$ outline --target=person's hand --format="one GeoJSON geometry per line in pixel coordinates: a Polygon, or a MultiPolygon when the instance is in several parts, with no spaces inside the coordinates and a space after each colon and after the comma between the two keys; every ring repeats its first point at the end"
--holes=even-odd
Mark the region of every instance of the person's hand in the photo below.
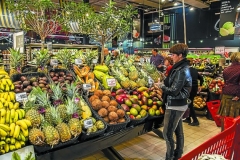
{"type": "Polygon", "coordinates": [[[202,92],[201,91],[201,87],[199,85],[198,89],[198,93],[202,92]]]}
{"type": "Polygon", "coordinates": [[[236,96],[231,99],[234,101],[238,101],[240,99],[238,98],[240,97],[236,96]]]}

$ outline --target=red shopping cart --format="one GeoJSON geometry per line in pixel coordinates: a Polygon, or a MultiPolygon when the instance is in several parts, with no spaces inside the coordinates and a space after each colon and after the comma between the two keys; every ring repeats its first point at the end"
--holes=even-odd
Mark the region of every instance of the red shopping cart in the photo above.
{"type": "Polygon", "coordinates": [[[240,134],[240,117],[239,117],[234,120],[234,124],[229,128],[225,130],[196,148],[183,156],[180,160],[196,160],[203,154],[216,154],[221,155],[227,159],[230,160],[240,160],[240,134]]]}
{"type": "Polygon", "coordinates": [[[215,101],[211,101],[207,102],[207,106],[209,111],[210,112],[213,119],[218,127],[221,127],[221,117],[218,115],[217,114],[218,110],[220,106],[220,100],[213,100],[215,101]]]}

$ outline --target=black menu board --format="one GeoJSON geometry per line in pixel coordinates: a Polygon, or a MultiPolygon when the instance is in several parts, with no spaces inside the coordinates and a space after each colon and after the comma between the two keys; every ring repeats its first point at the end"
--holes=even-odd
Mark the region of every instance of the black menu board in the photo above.
{"type": "Polygon", "coordinates": [[[237,6],[239,2],[239,0],[222,0],[221,3],[221,12],[220,17],[219,30],[219,34],[222,40],[232,40],[234,39],[235,27],[236,14],[237,6]]]}

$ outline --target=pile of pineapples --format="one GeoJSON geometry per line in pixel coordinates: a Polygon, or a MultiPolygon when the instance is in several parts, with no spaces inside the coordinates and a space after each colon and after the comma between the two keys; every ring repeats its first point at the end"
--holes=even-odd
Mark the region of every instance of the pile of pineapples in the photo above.
{"type": "Polygon", "coordinates": [[[149,76],[155,81],[153,82],[157,82],[160,77],[160,75],[157,70],[157,68],[153,65],[147,62],[144,64],[142,68],[138,67],[135,66],[134,62],[135,56],[133,55],[131,55],[126,58],[125,55],[120,55],[115,61],[113,66],[111,68],[111,73],[118,81],[124,89],[135,89],[139,87],[149,86],[148,85],[148,80],[149,76]]]}
{"type": "MultiPolygon", "coordinates": [[[[80,135],[82,131],[82,126],[80,122],[80,118],[82,117],[81,106],[87,105],[82,103],[83,99],[80,98],[78,94],[77,88],[75,84],[67,85],[67,91],[65,96],[63,93],[59,85],[54,84],[50,84],[53,93],[50,95],[46,92],[42,90],[38,87],[33,89],[29,95],[27,100],[24,104],[24,108],[26,112],[26,117],[32,124],[33,128],[29,132],[29,138],[30,142],[34,145],[42,145],[46,144],[52,146],[56,145],[60,142],[66,142],[80,135]],[[66,96],[67,98],[63,97],[66,96]]],[[[91,116],[91,110],[90,113],[85,110],[83,117],[87,118],[91,116]]]]}

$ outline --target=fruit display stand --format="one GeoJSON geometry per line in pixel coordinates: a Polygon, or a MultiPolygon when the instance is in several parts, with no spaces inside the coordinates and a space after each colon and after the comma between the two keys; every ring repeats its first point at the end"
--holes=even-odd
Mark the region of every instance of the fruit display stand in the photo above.
{"type": "MultiPolygon", "coordinates": [[[[76,143],[66,147],[48,151],[49,152],[39,153],[35,153],[36,155],[36,159],[39,160],[50,160],[59,159],[57,160],[64,159],[75,159],[84,157],[92,154],[99,151],[102,151],[108,159],[116,159],[121,160],[125,159],[112,147],[132,139],[143,134],[145,134],[149,132],[153,129],[154,120],[150,120],[148,121],[147,121],[143,124],[138,125],[134,127],[128,127],[117,132],[114,132],[106,133],[102,136],[97,138],[81,142],[82,141],[77,141],[76,143]]],[[[159,119],[163,120],[163,116],[159,116],[159,119]]]]}

